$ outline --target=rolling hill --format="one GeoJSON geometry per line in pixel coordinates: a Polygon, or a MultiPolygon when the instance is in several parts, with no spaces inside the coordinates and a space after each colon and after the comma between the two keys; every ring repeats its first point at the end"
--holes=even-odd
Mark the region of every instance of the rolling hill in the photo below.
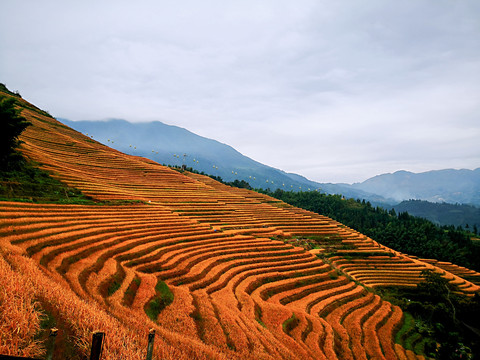
{"type": "Polygon", "coordinates": [[[244,189],[232,188],[200,174],[176,171],[144,157],[132,156],[106,146],[64,125],[19,97],[16,104],[32,125],[21,135],[23,155],[64,184],[77,189],[99,203],[85,205],[0,201],[0,315],[1,354],[36,356],[42,353],[41,332],[45,322],[58,328],[62,336],[56,357],[78,359],[87,357],[92,332],[99,330],[106,331],[103,359],[144,359],[146,354],[146,336],[151,328],[157,331],[154,354],[163,359],[425,359],[426,339],[410,316],[382,295],[382,290],[389,288],[415,290],[423,280],[422,271],[430,270],[468,299],[480,290],[480,274],[453,264],[412,257],[388,248],[328,217],[294,207],[274,198],[244,189]]]}

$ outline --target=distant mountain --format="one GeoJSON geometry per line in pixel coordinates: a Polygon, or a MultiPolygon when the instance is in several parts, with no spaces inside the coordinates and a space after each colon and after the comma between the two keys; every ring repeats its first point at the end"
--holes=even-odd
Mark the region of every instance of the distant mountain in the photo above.
{"type": "Polygon", "coordinates": [[[392,174],[384,174],[373,177],[361,183],[352,184],[352,188],[375,194],[399,202],[404,200],[417,199],[440,203],[444,202],[454,204],[456,203],[480,206],[480,168],[473,170],[464,169],[460,170],[451,169],[431,171],[420,173],[415,173],[404,171],[398,171],[392,174]]]}
{"type": "Polygon", "coordinates": [[[71,121],[64,119],[58,120],[76,130],[94,137],[94,139],[125,153],[149,158],[162,164],[179,166],[184,165],[205,173],[222,177],[225,181],[244,180],[250,183],[253,187],[274,189],[281,188],[295,190],[314,190],[319,188],[320,184],[309,180],[302,176],[288,173],[260,163],[242,154],[230,146],[195,134],[183,128],[168,125],[158,121],[146,123],[131,123],[124,120],[115,119],[104,121],[71,121]]]}
{"type": "Polygon", "coordinates": [[[378,175],[363,182],[351,185],[314,182],[300,175],[286,172],[260,163],[242,154],[230,146],[195,134],[185,129],[157,121],[145,123],[131,123],[124,120],[114,119],[103,121],[71,121],[64,119],[58,119],[76,130],[94,137],[94,139],[125,153],[145,157],[166,165],[186,166],[205,173],[222,177],[224,181],[245,180],[254,187],[274,190],[278,188],[295,191],[319,190],[329,194],[341,194],[348,198],[365,199],[375,206],[390,207],[404,200],[419,199],[434,202],[464,203],[480,206],[480,169],[473,170],[443,170],[417,174],[400,170],[393,174],[378,175]]]}
{"type": "Polygon", "coordinates": [[[475,228],[480,230],[480,209],[476,207],[468,205],[464,205],[443,203],[433,203],[421,200],[406,200],[393,207],[397,213],[403,212],[407,212],[411,215],[427,219],[438,225],[449,225],[460,226],[464,228],[468,227],[472,232],[475,228]]]}
{"type": "Polygon", "coordinates": [[[197,135],[183,128],[162,123],[158,121],[143,123],[131,123],[125,120],[113,119],[102,121],[72,121],[65,119],[57,119],[66,125],[76,130],[94,137],[94,139],[125,153],[145,157],[162,164],[180,166],[184,164],[189,167],[207,174],[219,176],[225,181],[244,180],[254,187],[274,190],[278,188],[295,191],[320,190],[329,194],[341,194],[346,197],[365,199],[378,206],[390,206],[396,203],[387,201],[382,197],[362,190],[353,188],[347,184],[325,184],[312,181],[300,175],[286,172],[260,163],[242,154],[230,146],[208,138],[197,135]]]}

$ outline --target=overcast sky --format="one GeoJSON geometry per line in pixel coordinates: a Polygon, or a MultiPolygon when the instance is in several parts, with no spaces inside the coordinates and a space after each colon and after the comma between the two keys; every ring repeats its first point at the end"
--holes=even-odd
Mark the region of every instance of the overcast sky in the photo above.
{"type": "Polygon", "coordinates": [[[443,0],[259,1],[130,1],[45,1],[3,0],[0,15],[0,81],[54,116],[74,120],[95,120],[121,118],[134,122],[158,120],[228,144],[257,161],[322,182],[358,182],[378,174],[403,170],[418,172],[446,168],[476,168],[480,166],[480,0],[443,0]]]}

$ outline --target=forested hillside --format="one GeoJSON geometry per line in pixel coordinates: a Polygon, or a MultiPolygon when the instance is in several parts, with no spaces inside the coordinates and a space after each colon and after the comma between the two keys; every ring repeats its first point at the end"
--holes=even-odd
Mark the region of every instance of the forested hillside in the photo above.
{"type": "Polygon", "coordinates": [[[459,226],[477,234],[480,227],[480,208],[474,206],[459,204],[435,203],[419,200],[410,200],[408,201],[404,201],[393,207],[398,212],[407,212],[412,215],[419,217],[425,218],[439,225],[454,225],[455,227],[459,226]]]}
{"type": "Polygon", "coordinates": [[[451,262],[474,269],[480,270],[480,247],[469,239],[473,234],[453,226],[438,226],[427,220],[410,215],[404,212],[398,214],[393,210],[388,211],[378,207],[374,207],[368,202],[344,198],[340,195],[328,195],[317,192],[302,192],[296,193],[279,190],[273,191],[260,191],[293,205],[331,217],[395,250],[425,258],[434,258],[439,260],[451,262]]]}

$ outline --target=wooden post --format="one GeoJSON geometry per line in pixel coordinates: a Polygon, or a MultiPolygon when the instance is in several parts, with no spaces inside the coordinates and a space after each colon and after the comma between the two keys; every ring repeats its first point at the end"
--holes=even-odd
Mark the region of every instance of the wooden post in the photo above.
{"type": "Polygon", "coordinates": [[[101,332],[94,332],[93,334],[91,351],[90,360],[100,360],[100,358],[102,354],[103,348],[103,342],[105,335],[105,333],[101,332]]]}
{"type": "Polygon", "coordinates": [[[59,329],[53,328],[49,330],[51,331],[50,332],[46,347],[46,355],[45,360],[52,360],[55,346],[55,342],[58,330],[59,329]]]}
{"type": "Polygon", "coordinates": [[[148,336],[148,340],[147,355],[146,360],[152,360],[153,353],[153,349],[155,333],[155,329],[150,329],[148,336]]]}

